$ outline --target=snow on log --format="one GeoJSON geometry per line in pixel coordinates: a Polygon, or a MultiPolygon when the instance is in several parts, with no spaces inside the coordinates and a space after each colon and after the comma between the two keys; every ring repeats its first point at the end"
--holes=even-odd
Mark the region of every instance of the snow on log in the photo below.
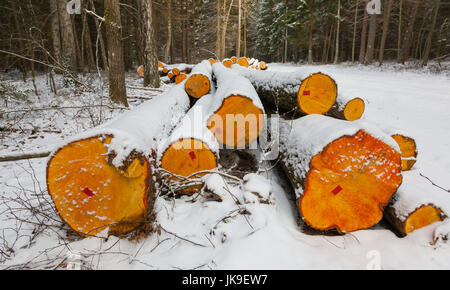
{"type": "Polygon", "coordinates": [[[359,97],[350,97],[350,95],[340,92],[337,98],[335,103],[332,107],[325,115],[344,120],[353,121],[358,120],[361,118],[365,110],[365,103],[363,99],[359,97]]]}
{"type": "MultiPolygon", "coordinates": [[[[199,99],[177,126],[169,138],[158,147],[158,166],[174,175],[186,177],[190,176],[198,172],[215,169],[219,159],[219,144],[212,133],[207,128],[207,122],[210,109],[214,102],[214,95],[208,94],[199,99]]],[[[183,194],[192,194],[200,187],[197,185],[181,189],[183,194]]],[[[200,174],[189,178],[199,178],[206,174],[200,174]]],[[[177,177],[169,177],[173,180],[179,181],[177,177]]]]}
{"type": "Polygon", "coordinates": [[[379,126],[384,132],[392,137],[398,144],[400,148],[402,161],[402,171],[406,171],[411,169],[416,162],[418,153],[417,146],[415,141],[411,134],[404,130],[393,127],[388,125],[383,124],[379,126]]]}
{"type": "Polygon", "coordinates": [[[192,69],[190,77],[187,80],[185,84],[185,89],[188,94],[192,97],[197,99],[209,93],[211,88],[212,75],[212,70],[210,62],[205,60],[198,64],[192,69]]]}
{"type": "Polygon", "coordinates": [[[213,109],[208,121],[208,127],[220,143],[230,147],[237,147],[241,148],[250,144],[258,138],[264,126],[264,108],[254,88],[248,79],[225,67],[221,63],[217,63],[212,66],[213,73],[216,79],[217,85],[217,90],[214,96],[214,100],[213,109]]]}
{"type": "Polygon", "coordinates": [[[46,180],[48,191],[62,219],[75,231],[85,236],[98,234],[108,228],[110,233],[120,235],[133,230],[144,222],[152,208],[155,190],[154,157],[158,142],[168,136],[171,130],[182,118],[189,107],[189,98],[180,84],[164,94],[149,101],[132,110],[125,113],[107,123],[75,137],[55,149],[48,159],[46,180]]]}
{"type": "Polygon", "coordinates": [[[391,202],[384,212],[384,219],[391,225],[392,229],[397,236],[403,237],[418,229],[429,225],[435,222],[441,221],[445,219],[450,211],[450,197],[447,193],[436,188],[428,181],[415,172],[405,172],[403,175],[403,182],[401,186],[391,202]]]}
{"type": "Polygon", "coordinates": [[[383,209],[390,201],[402,181],[400,155],[398,146],[394,140],[373,125],[362,121],[350,122],[314,114],[292,121],[286,121],[282,122],[280,141],[281,164],[295,190],[299,214],[306,223],[313,228],[320,230],[328,230],[335,229],[339,232],[349,232],[369,228],[379,222],[382,217],[383,209]]]}
{"type": "Polygon", "coordinates": [[[213,58],[209,58],[208,61],[210,63],[211,67],[214,63],[219,62],[219,60],[213,58]]]}

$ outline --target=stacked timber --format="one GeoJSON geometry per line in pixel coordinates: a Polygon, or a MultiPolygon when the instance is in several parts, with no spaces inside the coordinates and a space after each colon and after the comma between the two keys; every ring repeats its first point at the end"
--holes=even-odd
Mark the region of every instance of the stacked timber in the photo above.
{"type": "Polygon", "coordinates": [[[389,204],[391,198],[402,182],[400,153],[397,143],[390,137],[372,125],[361,121],[355,122],[344,121],[321,115],[310,115],[290,122],[285,122],[282,128],[280,142],[281,163],[295,191],[299,213],[302,219],[312,228],[325,231],[334,229],[341,233],[349,232],[372,227],[381,220],[384,207],[389,204]]]}
{"type": "Polygon", "coordinates": [[[171,130],[182,118],[189,107],[189,99],[182,86],[176,86],[159,98],[155,98],[107,123],[90,131],[75,137],[58,147],[50,156],[47,166],[47,185],[49,193],[61,218],[75,231],[84,236],[96,235],[108,229],[109,234],[123,235],[141,226],[147,219],[152,208],[155,195],[155,156],[158,142],[168,137],[171,130]]]}

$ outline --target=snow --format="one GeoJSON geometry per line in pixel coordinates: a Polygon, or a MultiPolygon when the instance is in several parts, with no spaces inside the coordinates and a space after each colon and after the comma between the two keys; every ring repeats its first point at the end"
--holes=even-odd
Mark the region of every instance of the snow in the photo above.
{"type": "MultiPolygon", "coordinates": [[[[65,231],[57,228],[35,233],[34,224],[22,223],[21,237],[17,241],[13,229],[20,223],[6,211],[5,201],[0,204],[0,227],[3,238],[0,249],[7,245],[15,250],[7,260],[0,258],[0,268],[21,268],[25,263],[32,268],[55,268],[69,257],[78,255],[83,268],[102,269],[332,269],[366,269],[372,261],[371,257],[378,255],[381,269],[450,269],[449,221],[438,222],[415,231],[404,238],[398,238],[390,231],[380,226],[339,236],[310,235],[304,232],[288,186],[275,169],[265,174],[246,177],[248,183],[234,186],[218,182],[223,178],[217,175],[208,181],[225,196],[222,202],[213,201],[185,196],[176,199],[157,197],[155,207],[157,222],[161,227],[160,233],[136,240],[119,239],[111,235],[108,239],[91,237],[83,239],[66,236],[65,231]],[[269,183],[271,188],[270,203],[243,199],[257,186],[260,194],[268,193],[269,183]]],[[[414,137],[420,150],[418,159],[413,171],[404,174],[402,189],[429,181],[417,174],[422,173],[441,187],[450,188],[448,176],[450,161],[445,155],[450,145],[450,116],[447,111],[450,106],[450,84],[448,75],[416,71],[396,70],[396,66],[357,66],[343,65],[305,66],[269,64],[269,71],[291,72],[305,68],[329,73],[347,93],[365,97],[367,101],[364,119],[377,123],[404,129],[414,137]]],[[[1,127],[16,128],[17,132],[2,134],[0,146],[3,154],[32,150],[44,150],[56,146],[61,140],[61,136],[72,136],[124,111],[104,109],[102,119],[98,118],[99,109],[71,110],[43,113],[28,113],[20,124],[23,131],[7,120],[0,119],[1,127]],[[44,128],[62,133],[43,132],[44,128]],[[34,127],[39,127],[36,133],[31,133],[34,127]]],[[[3,199],[42,191],[45,197],[45,158],[0,163],[0,195],[3,199]]],[[[97,91],[97,95],[85,92],[72,96],[73,88],[62,88],[60,80],[56,80],[60,95],[55,98],[49,90],[44,76],[37,79],[42,99],[33,98],[34,106],[82,104],[86,102],[93,104],[98,95],[107,96],[107,91],[97,91]]],[[[141,81],[135,74],[127,77],[127,85],[140,86],[141,81]]],[[[23,90],[32,89],[32,83],[13,80],[23,90]]],[[[148,96],[148,92],[129,90],[132,95],[148,96]]],[[[440,189],[427,185],[428,192],[437,193],[440,189]]],[[[28,104],[17,102],[14,106],[27,108],[28,104]]],[[[17,211],[18,215],[27,218],[26,211],[17,211]]],[[[448,202],[444,202],[443,207],[448,208],[448,202]]]]}

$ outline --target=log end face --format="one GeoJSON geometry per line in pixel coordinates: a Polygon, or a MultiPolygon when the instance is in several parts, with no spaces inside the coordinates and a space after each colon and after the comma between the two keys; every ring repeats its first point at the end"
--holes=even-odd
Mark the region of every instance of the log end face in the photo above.
{"type": "Polygon", "coordinates": [[[187,79],[187,78],[186,74],[181,74],[176,76],[175,77],[175,83],[178,84],[182,82],[186,79],[187,79]]]}
{"type": "Polygon", "coordinates": [[[332,107],[336,101],[337,95],[337,86],[334,80],[330,76],[320,73],[315,73],[303,80],[298,91],[297,95],[297,99],[300,110],[306,114],[323,114],[329,111],[332,107]]]}
{"type": "Polygon", "coordinates": [[[445,217],[442,210],[432,205],[422,205],[419,209],[415,210],[412,214],[410,214],[404,223],[404,233],[408,234],[416,230],[429,225],[435,222],[442,221],[445,217]]]}
{"type": "Polygon", "coordinates": [[[147,201],[150,193],[149,184],[150,167],[148,160],[142,157],[136,158],[123,170],[116,168],[108,162],[108,151],[106,147],[111,141],[111,136],[104,137],[99,136],[73,142],[60,149],[49,161],[47,169],[47,186],[56,208],[62,219],[75,231],[86,236],[95,235],[109,228],[109,232],[119,235],[128,233],[140,225],[144,220],[148,212],[147,201]]]}
{"type": "Polygon", "coordinates": [[[359,120],[362,116],[365,110],[365,101],[360,98],[355,98],[347,102],[347,103],[344,109],[344,116],[346,120],[351,121],[359,120]]]}
{"type": "Polygon", "coordinates": [[[354,135],[341,137],[329,144],[323,151],[312,158],[309,171],[307,175],[303,194],[300,199],[299,206],[300,214],[311,227],[320,230],[336,229],[340,232],[350,232],[371,227],[381,220],[384,206],[388,204],[392,196],[403,181],[400,171],[400,154],[391,147],[361,130],[354,135]]]}
{"type": "Polygon", "coordinates": [[[413,138],[405,136],[398,134],[392,135],[392,137],[395,141],[396,141],[400,148],[402,161],[402,171],[406,171],[411,169],[416,162],[417,154],[417,148],[415,140],[413,138]]]}
{"type": "Polygon", "coordinates": [[[242,57],[237,60],[237,64],[239,64],[239,65],[244,67],[248,67],[249,65],[248,61],[246,57],[242,57]]]}
{"type": "Polygon", "coordinates": [[[140,78],[144,78],[144,69],[143,65],[140,65],[137,70],[137,73],[140,78]]]}
{"type": "Polygon", "coordinates": [[[221,107],[208,119],[208,128],[219,142],[233,148],[242,148],[256,140],[260,134],[264,126],[264,120],[263,111],[253,104],[252,100],[246,97],[240,96],[231,96],[224,100],[221,107]]]}
{"type": "Polygon", "coordinates": [[[231,67],[233,63],[234,62],[230,59],[224,59],[222,62],[223,65],[228,68],[232,68],[231,67]]]}
{"type": "MultiPolygon", "coordinates": [[[[197,172],[208,170],[214,170],[217,166],[216,156],[204,142],[192,138],[190,139],[182,139],[171,144],[164,153],[161,159],[161,168],[168,171],[173,174],[180,176],[186,177],[197,172]]],[[[182,193],[187,194],[191,194],[197,190],[197,185],[189,188],[184,189],[182,193]]],[[[178,180],[175,176],[171,180],[178,180]]],[[[197,177],[205,175],[206,174],[202,174],[197,177]]]]}
{"type": "Polygon", "coordinates": [[[202,74],[192,74],[187,80],[185,84],[185,89],[188,94],[192,97],[197,99],[209,93],[210,89],[210,81],[207,77],[202,74]]]}

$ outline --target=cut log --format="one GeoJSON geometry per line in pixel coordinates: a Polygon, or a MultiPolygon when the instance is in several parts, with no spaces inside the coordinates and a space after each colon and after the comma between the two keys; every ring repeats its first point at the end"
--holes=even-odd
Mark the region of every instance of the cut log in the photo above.
{"type": "Polygon", "coordinates": [[[209,58],[208,60],[210,64],[211,65],[212,65],[217,62],[219,61],[217,59],[209,58]]]}
{"type": "Polygon", "coordinates": [[[187,79],[187,75],[182,73],[183,74],[180,74],[176,76],[175,77],[175,82],[176,84],[180,84],[182,82],[186,79],[187,79]]]}
{"type": "Polygon", "coordinates": [[[237,60],[236,56],[232,56],[230,59],[233,63],[233,64],[237,62],[237,60]]]}
{"type": "Polygon", "coordinates": [[[267,70],[267,68],[268,68],[266,63],[263,61],[262,60],[259,64],[259,68],[262,70],[267,70]]]}
{"type": "Polygon", "coordinates": [[[324,114],[330,110],[336,102],[337,94],[337,86],[334,80],[329,76],[325,74],[319,72],[311,75],[303,79],[300,85],[297,95],[297,99],[300,110],[306,114],[324,114]]]}
{"type": "Polygon", "coordinates": [[[144,76],[144,69],[143,65],[140,65],[137,69],[137,73],[139,77],[143,78],[144,76]]]}
{"type": "Polygon", "coordinates": [[[168,76],[166,75],[170,72],[169,71],[165,66],[164,68],[160,68],[158,69],[160,76],[168,76]]]}
{"type": "Polygon", "coordinates": [[[180,74],[180,69],[175,67],[175,68],[172,69],[172,72],[174,76],[176,76],[180,74]]]}
{"type": "Polygon", "coordinates": [[[435,187],[425,179],[415,172],[407,172],[403,174],[403,183],[389,205],[385,210],[384,215],[384,220],[388,223],[395,234],[401,238],[416,230],[434,223],[445,219],[450,209],[450,196],[446,193],[435,187]]]}
{"type": "Polygon", "coordinates": [[[406,171],[411,169],[414,165],[416,163],[418,152],[417,148],[416,143],[412,135],[404,130],[393,127],[389,125],[383,124],[379,126],[382,130],[393,138],[398,144],[400,148],[402,161],[402,171],[406,171]]]}
{"type": "Polygon", "coordinates": [[[150,100],[133,110],[125,113],[119,117],[108,123],[76,137],[58,147],[50,156],[47,166],[47,174],[46,178],[48,191],[61,218],[75,231],[84,236],[96,235],[109,228],[109,234],[120,235],[125,234],[139,227],[148,220],[155,195],[155,168],[154,159],[158,141],[168,138],[170,131],[182,118],[189,107],[189,99],[182,86],[175,86],[163,96],[150,100]]]}
{"type": "Polygon", "coordinates": [[[185,89],[188,94],[192,97],[196,99],[200,98],[210,92],[212,76],[212,69],[209,61],[204,60],[193,68],[190,76],[187,80],[185,84],[185,89]]]}
{"type": "Polygon", "coordinates": [[[249,79],[252,84],[255,88],[265,107],[270,112],[283,114],[284,117],[291,118],[315,113],[325,114],[337,118],[345,120],[356,120],[362,117],[365,107],[365,102],[360,98],[356,98],[352,99],[341,93],[337,98],[337,86],[333,79],[327,75],[320,73],[311,74],[308,72],[297,71],[293,73],[289,72],[265,72],[248,69],[233,65],[232,69],[237,71],[243,76],[249,79]],[[308,113],[300,110],[301,103],[308,113]]]}
{"type": "Polygon", "coordinates": [[[227,69],[221,63],[217,63],[212,66],[214,76],[217,81],[217,90],[214,96],[215,102],[208,121],[208,127],[220,143],[230,147],[236,147],[241,148],[250,144],[258,138],[264,126],[265,121],[264,113],[264,109],[258,95],[249,80],[232,70],[227,69]]]}
{"type": "Polygon", "coordinates": [[[242,57],[237,60],[237,64],[239,64],[239,65],[244,67],[248,67],[249,65],[248,61],[246,57],[242,57]]]}
{"type": "MultiPolygon", "coordinates": [[[[160,145],[158,151],[158,163],[161,168],[175,175],[180,176],[187,177],[202,171],[216,169],[219,158],[219,145],[216,139],[207,128],[207,118],[209,109],[214,101],[212,95],[209,94],[204,96],[193,106],[175,129],[168,140],[160,145]]],[[[196,185],[181,188],[180,193],[187,194],[192,194],[202,186],[196,185]]],[[[197,179],[206,174],[202,173],[191,177],[191,179],[197,179]]],[[[179,181],[178,177],[167,177],[171,181],[179,181]]]]}
{"type": "Polygon", "coordinates": [[[326,115],[343,120],[353,121],[358,120],[361,118],[365,110],[365,103],[363,99],[358,97],[354,98],[349,97],[343,93],[339,93],[335,103],[331,109],[326,113],[326,115]]]}
{"type": "Polygon", "coordinates": [[[231,59],[227,58],[225,58],[222,62],[223,65],[228,68],[232,68],[231,67],[233,63],[233,61],[231,59]]]}
{"type": "Polygon", "coordinates": [[[349,232],[372,227],[381,220],[384,207],[390,202],[392,195],[396,192],[402,181],[400,155],[398,146],[394,140],[376,127],[372,125],[361,121],[353,122],[344,121],[321,115],[311,115],[292,121],[282,122],[280,141],[281,164],[295,191],[300,216],[309,226],[315,229],[325,231],[334,229],[341,233],[349,232]]]}
{"type": "Polygon", "coordinates": [[[164,68],[165,66],[165,64],[160,61],[158,61],[158,68],[164,68]]]}

